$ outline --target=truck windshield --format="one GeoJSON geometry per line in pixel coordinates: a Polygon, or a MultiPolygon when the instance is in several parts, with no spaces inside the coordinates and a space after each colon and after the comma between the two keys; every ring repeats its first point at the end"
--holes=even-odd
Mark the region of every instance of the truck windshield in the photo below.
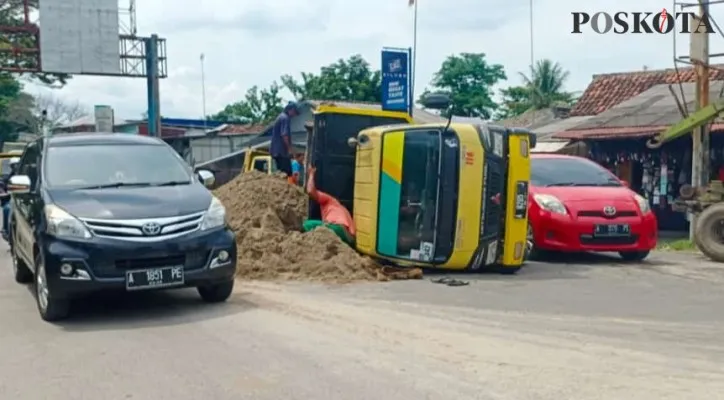
{"type": "Polygon", "coordinates": [[[113,145],[90,145],[49,147],[44,167],[45,179],[49,187],[60,188],[89,188],[113,185],[120,186],[129,185],[133,186],[179,184],[188,184],[192,182],[192,176],[189,168],[171,148],[161,145],[115,144],[113,145]]]}
{"type": "Polygon", "coordinates": [[[417,131],[405,134],[403,155],[398,239],[396,256],[425,261],[431,261],[434,256],[435,230],[438,188],[439,183],[438,172],[440,165],[440,131],[417,131]]]}

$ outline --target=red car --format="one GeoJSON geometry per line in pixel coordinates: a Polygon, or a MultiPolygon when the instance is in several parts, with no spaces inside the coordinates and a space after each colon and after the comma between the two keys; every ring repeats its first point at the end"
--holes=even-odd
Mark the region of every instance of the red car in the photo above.
{"type": "Polygon", "coordinates": [[[630,189],[612,173],[595,162],[580,157],[561,155],[533,154],[531,161],[531,173],[529,203],[528,253],[530,258],[542,258],[548,252],[618,252],[624,260],[637,261],[645,259],[657,243],[657,220],[647,200],[630,189]]]}

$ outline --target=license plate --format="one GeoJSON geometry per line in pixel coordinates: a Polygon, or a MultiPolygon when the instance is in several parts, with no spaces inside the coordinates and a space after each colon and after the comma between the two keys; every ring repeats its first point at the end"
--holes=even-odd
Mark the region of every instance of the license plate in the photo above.
{"type": "Polygon", "coordinates": [[[141,290],[184,285],[184,270],[181,265],[176,267],[157,268],[142,270],[126,271],[126,290],[141,290]]]}
{"type": "Polygon", "coordinates": [[[518,181],[516,185],[515,208],[515,219],[521,219],[525,218],[527,212],[528,204],[528,182],[524,181],[518,181]]]}
{"type": "Polygon", "coordinates": [[[606,224],[604,225],[595,225],[594,232],[594,236],[628,236],[631,234],[630,230],[630,226],[626,224],[618,224],[612,225],[606,224]]]}

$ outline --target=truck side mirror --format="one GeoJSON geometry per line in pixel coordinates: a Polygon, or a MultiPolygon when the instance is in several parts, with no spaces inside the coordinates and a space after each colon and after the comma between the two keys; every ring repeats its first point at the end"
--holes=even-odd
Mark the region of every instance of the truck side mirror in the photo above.
{"type": "Polygon", "coordinates": [[[452,104],[452,101],[449,95],[445,93],[429,93],[420,100],[420,104],[425,108],[439,110],[443,111],[449,109],[452,104]]]}

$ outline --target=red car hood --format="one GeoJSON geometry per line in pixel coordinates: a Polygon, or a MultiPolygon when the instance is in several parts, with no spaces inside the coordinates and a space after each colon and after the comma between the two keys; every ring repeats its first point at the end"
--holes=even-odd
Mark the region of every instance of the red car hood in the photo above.
{"type": "Polygon", "coordinates": [[[531,191],[534,194],[546,194],[555,196],[561,201],[565,203],[576,202],[600,202],[601,204],[609,202],[634,203],[634,197],[635,193],[626,187],[533,187],[531,191]]]}

